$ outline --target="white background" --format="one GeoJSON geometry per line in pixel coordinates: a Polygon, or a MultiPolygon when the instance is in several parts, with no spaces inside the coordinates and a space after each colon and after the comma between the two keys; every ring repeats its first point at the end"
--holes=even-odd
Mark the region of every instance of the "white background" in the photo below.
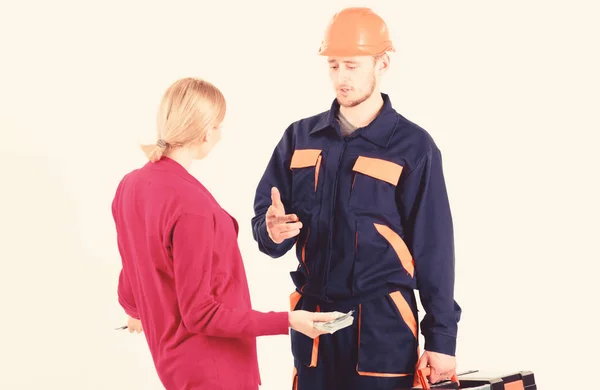
{"type": "MultiPolygon", "coordinates": [[[[1,131],[0,276],[0,389],[31,389],[161,389],[143,336],[112,330],[126,319],[116,300],[116,283],[120,265],[109,204],[122,175],[146,162],[138,143],[155,141],[155,114],[162,92],[176,79],[187,76],[203,77],[217,85],[227,97],[228,108],[223,141],[208,159],[193,167],[193,172],[240,222],[240,246],[244,256],[254,305],[258,310],[287,310],[292,285],[288,273],[297,265],[292,253],[275,261],[259,252],[249,229],[254,191],[273,148],[290,122],[326,110],[333,99],[325,60],[316,55],[326,24],[334,12],[347,5],[370,5],[387,20],[398,51],[383,86],[398,111],[430,132],[441,149],[456,228],[457,299],[465,311],[459,329],[458,370],[476,369],[504,374],[520,370],[533,370],[540,390],[561,389],[590,380],[597,385],[598,341],[598,186],[599,76],[597,7],[586,1],[378,1],[164,2],[159,6],[139,1],[3,1],[0,10],[0,127],[1,131]]],[[[287,336],[259,339],[259,354],[264,390],[290,389],[292,360],[287,336]]]]}

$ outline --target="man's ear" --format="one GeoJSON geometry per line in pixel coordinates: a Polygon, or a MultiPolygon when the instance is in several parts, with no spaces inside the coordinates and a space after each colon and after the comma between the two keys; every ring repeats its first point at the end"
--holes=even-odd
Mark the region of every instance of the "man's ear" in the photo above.
{"type": "Polygon", "coordinates": [[[391,62],[389,55],[386,53],[382,55],[379,60],[379,70],[381,71],[385,71],[389,68],[390,64],[390,60],[391,62]]]}

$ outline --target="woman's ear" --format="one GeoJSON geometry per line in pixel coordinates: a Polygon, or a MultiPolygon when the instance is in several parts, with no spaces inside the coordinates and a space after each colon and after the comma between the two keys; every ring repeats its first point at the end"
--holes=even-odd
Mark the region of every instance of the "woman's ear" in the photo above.
{"type": "Polygon", "coordinates": [[[209,129],[203,136],[201,140],[203,142],[201,143],[209,142],[211,142],[210,141],[212,137],[212,129],[209,129]]]}

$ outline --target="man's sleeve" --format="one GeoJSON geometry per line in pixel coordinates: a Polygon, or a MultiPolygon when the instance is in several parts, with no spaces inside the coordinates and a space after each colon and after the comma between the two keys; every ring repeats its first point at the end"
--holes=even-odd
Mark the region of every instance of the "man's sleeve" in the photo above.
{"type": "Polygon", "coordinates": [[[293,148],[292,143],[292,125],[285,132],[275,149],[270,159],[262,177],[257,187],[254,202],[254,209],[255,215],[251,220],[253,236],[258,245],[259,250],[273,258],[277,258],[283,256],[292,248],[296,241],[296,238],[290,238],[285,240],[279,244],[274,243],[269,236],[267,230],[265,217],[267,210],[271,204],[271,191],[272,187],[277,187],[281,195],[281,199],[287,213],[290,212],[292,181],[290,166],[291,157],[293,148]]]}
{"type": "Polygon", "coordinates": [[[399,199],[407,243],[415,262],[415,275],[421,301],[426,313],[421,323],[421,330],[425,340],[425,350],[455,356],[458,323],[461,316],[461,309],[454,299],[455,268],[453,223],[443,171],[441,153],[434,145],[416,164],[400,184],[399,189],[399,199]]]}
{"type": "Polygon", "coordinates": [[[118,295],[118,301],[122,308],[124,309],[125,313],[131,317],[139,320],[140,318],[137,309],[132,291],[130,282],[123,268],[120,272],[117,291],[118,295]]]}
{"type": "Polygon", "coordinates": [[[176,294],[184,326],[191,332],[217,337],[256,337],[266,335],[289,334],[289,320],[287,312],[270,312],[266,313],[244,308],[233,308],[218,302],[212,294],[211,280],[212,276],[212,265],[216,257],[222,261],[230,261],[230,253],[218,253],[223,246],[216,240],[215,231],[215,222],[212,216],[184,214],[177,221],[172,233],[172,237],[174,273],[176,294]]]}

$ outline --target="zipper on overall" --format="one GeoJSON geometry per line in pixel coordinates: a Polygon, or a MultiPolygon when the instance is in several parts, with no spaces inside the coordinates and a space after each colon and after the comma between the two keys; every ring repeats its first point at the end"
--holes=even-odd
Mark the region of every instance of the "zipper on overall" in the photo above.
{"type": "Polygon", "coordinates": [[[337,197],[337,190],[340,172],[340,166],[349,137],[345,137],[342,146],[338,160],[336,169],[336,173],[334,183],[331,200],[331,210],[330,225],[328,237],[328,246],[325,267],[325,271],[323,287],[323,294],[326,298],[326,288],[328,281],[329,277],[330,265],[331,261],[333,236],[333,231],[335,224],[336,201],[337,197]]]}

